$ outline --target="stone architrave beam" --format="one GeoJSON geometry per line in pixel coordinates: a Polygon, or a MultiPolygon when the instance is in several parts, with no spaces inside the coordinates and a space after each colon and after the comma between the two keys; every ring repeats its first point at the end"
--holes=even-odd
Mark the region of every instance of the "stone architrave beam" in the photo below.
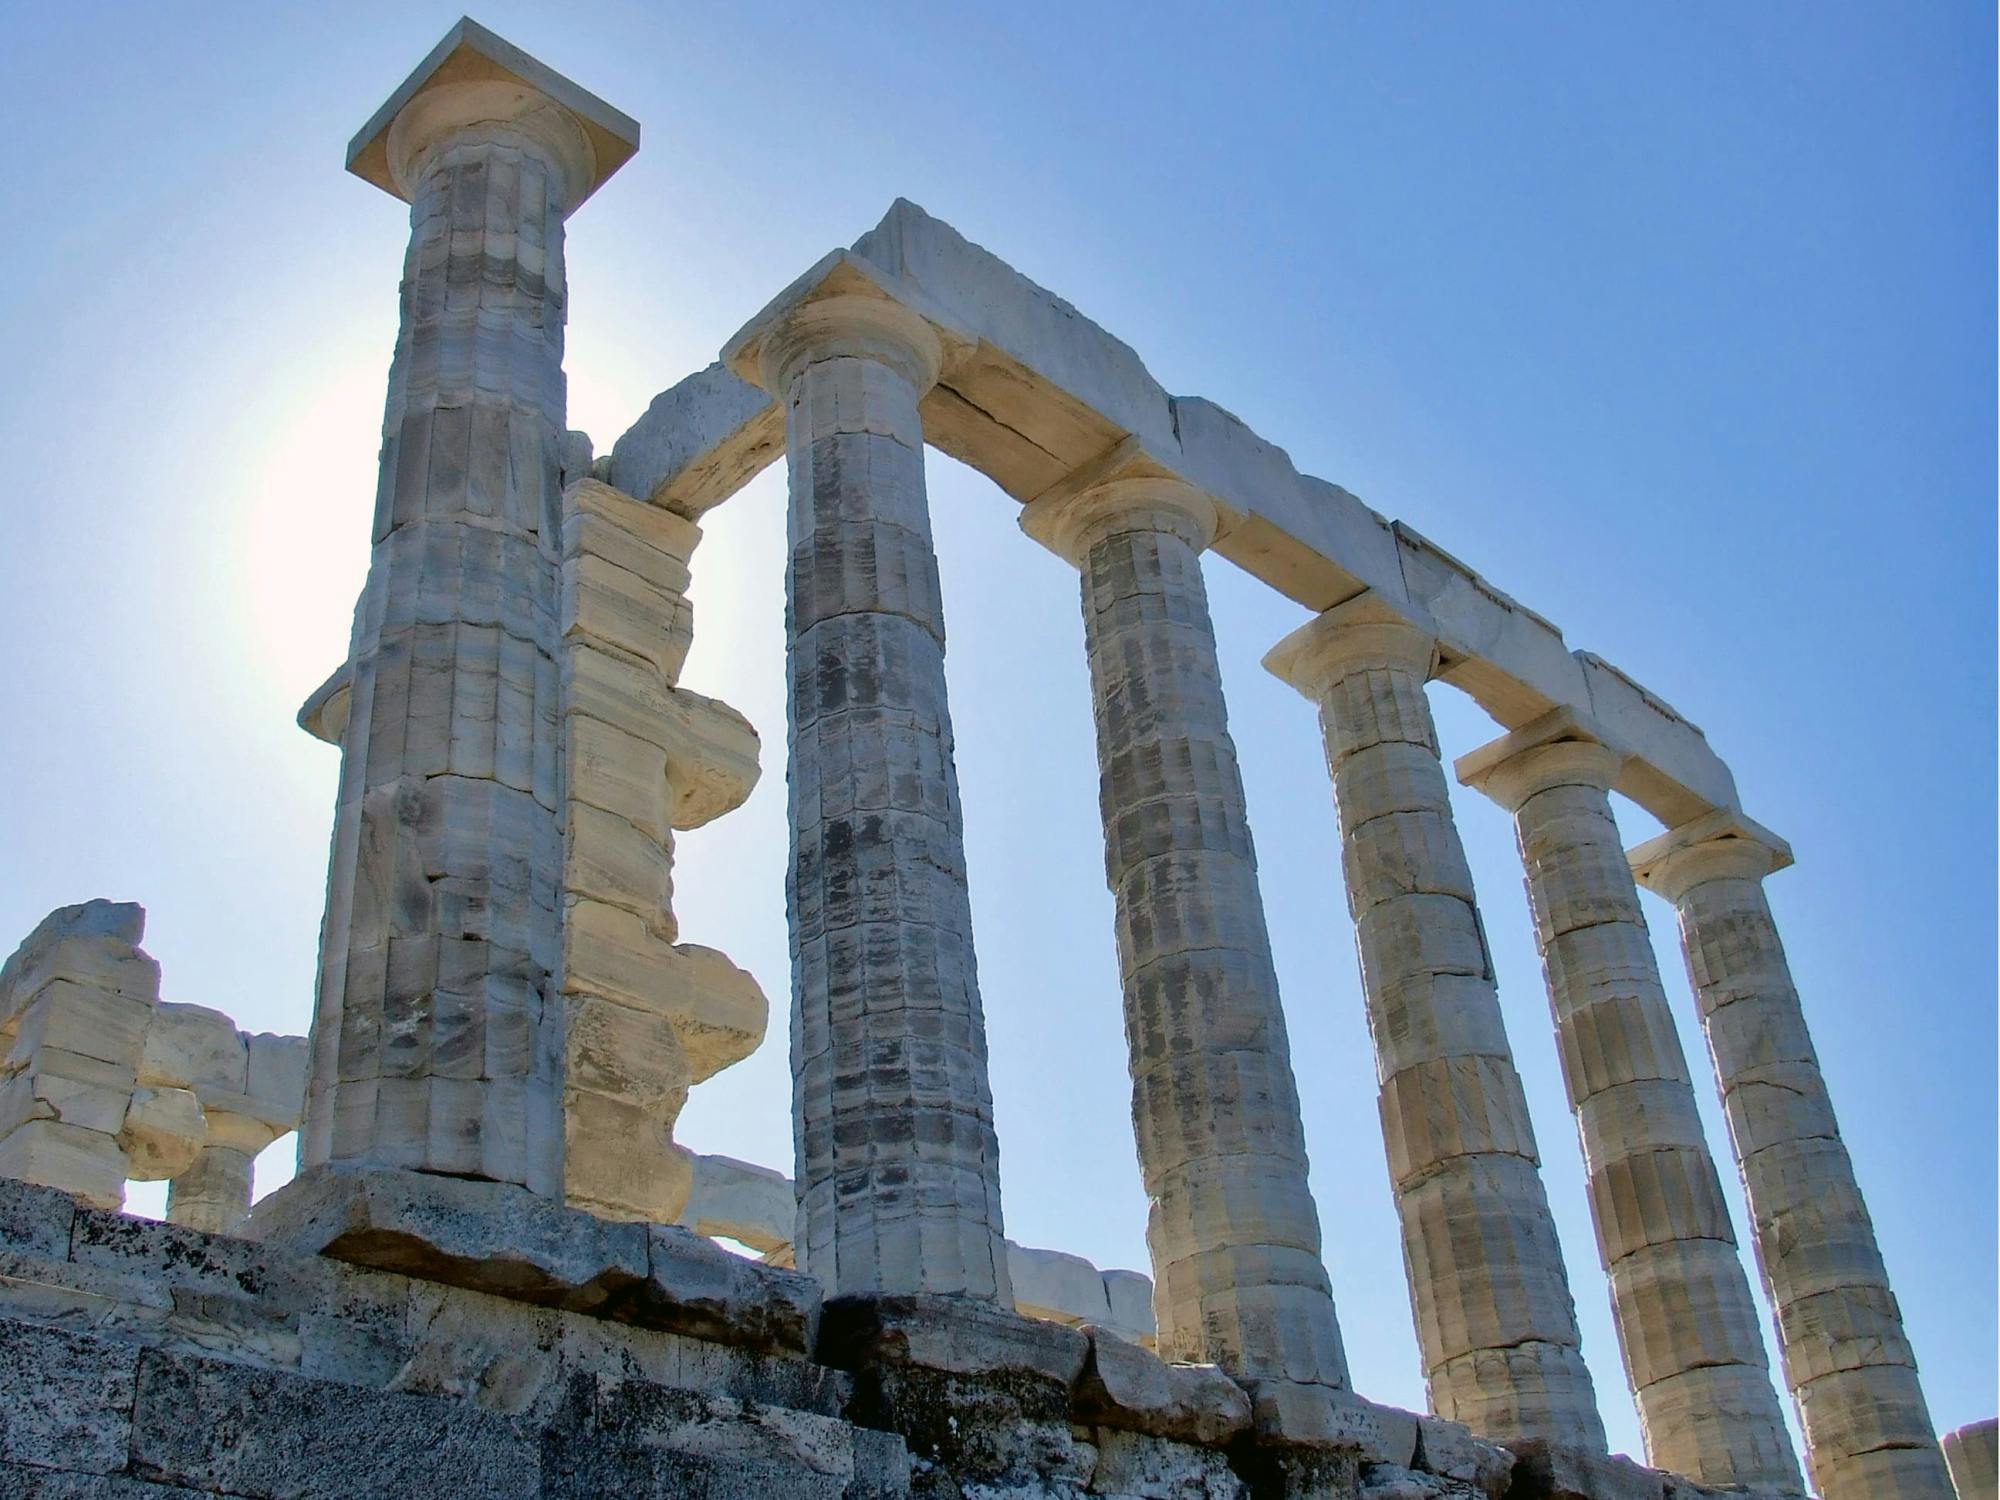
{"type": "Polygon", "coordinates": [[[563,220],[637,148],[632,121],[468,20],[455,27],[353,141],[349,169],[411,205],[399,338],[390,376],[369,576],[356,612],[348,662],[307,710],[342,750],[301,1162],[403,1167],[514,1182],[552,1196],[563,1191],[563,1020],[553,984],[562,959],[559,739],[560,470],[565,448],[563,220]]]}
{"type": "Polygon", "coordinates": [[[1078,568],[1094,706],[1107,882],[1113,892],[1138,1154],[1147,1192],[1159,1349],[1170,1360],[1218,1364],[1239,1377],[1345,1387],[1348,1377],[1310,1189],[1300,1110],[1200,561],[1217,519],[1209,499],[1167,472],[1134,440],[1033,500],[1020,516],[1026,532],[1078,568]]]}
{"type": "Polygon", "coordinates": [[[945,1293],[1011,1305],[991,1099],[944,666],[945,632],[925,487],[921,400],[959,341],[884,287],[878,271],[838,254],[787,290],[733,340],[725,360],[742,377],[776,393],[785,417],[790,488],[788,593],[791,859],[786,891],[793,962],[792,1050],[799,1262],[833,1293],[945,1293]]]}
{"type": "MultiPolygon", "coordinates": [[[[1570,651],[1558,629],[1408,526],[1385,518],[1342,487],[1296,471],[1287,454],[1212,401],[1168,394],[1131,349],[1062,300],[910,202],[898,200],[876,227],[829,260],[865,268],[882,294],[900,299],[955,336],[952,356],[919,405],[926,440],[988,475],[1024,504],[1131,437],[1215,503],[1218,527],[1213,550],[1316,613],[1363,593],[1439,641],[1438,676],[1472,695],[1509,729],[1562,705],[1593,715],[1626,757],[1617,788],[1672,825],[1738,802],[1733,780],[1696,725],[1597,655],[1570,651]]],[[[780,415],[745,371],[709,368],[666,391],[614,447],[611,478],[623,490],[693,518],[719,502],[776,458],[780,415]]]]}
{"type": "Polygon", "coordinates": [[[1649,1463],[1713,1485],[1770,1485],[1796,1492],[1802,1484],[1765,1355],[1758,1316],[1696,1105],[1695,1094],[1609,799],[1623,757],[1605,745],[1598,726],[1569,710],[1558,710],[1458,760],[1457,775],[1513,814],[1567,1090],[1585,1158],[1591,1207],[1629,1384],[1638,1407],[1649,1463]]]}
{"type": "Polygon", "coordinates": [[[1825,1500],[1945,1500],[1952,1492],[1900,1312],[1837,1120],[1761,880],[1793,862],[1785,842],[1737,813],[1720,812],[1672,830],[1629,851],[1636,880],[1672,903],[1750,1214],[1758,1263],[1774,1310],[1782,1364],[1800,1416],[1811,1486],[1825,1500]]]}
{"type": "Polygon", "coordinates": [[[1378,1072],[1382,1124],[1401,1225],[1411,1300],[1433,1411],[1494,1440],[1543,1439],[1602,1450],[1605,1441],[1522,1088],[1502,1020],[1491,961],[1463,849],[1453,819],[1424,685],[1437,663],[1437,643],[1371,593],[1332,609],[1273,648],[1264,665],[1319,706],[1342,841],[1343,866],[1378,1072]]]}

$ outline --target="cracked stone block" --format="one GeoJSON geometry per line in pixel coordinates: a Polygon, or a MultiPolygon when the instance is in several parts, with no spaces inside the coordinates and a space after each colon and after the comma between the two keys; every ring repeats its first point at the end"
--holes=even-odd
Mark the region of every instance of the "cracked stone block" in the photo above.
{"type": "Polygon", "coordinates": [[[1370,1402],[1347,1391],[1283,1381],[1259,1381],[1251,1385],[1253,1426],[1260,1436],[1294,1444],[1338,1447],[1355,1451],[1363,1463],[1408,1466],[1415,1456],[1418,1438],[1418,1419],[1414,1414],[1370,1402]]]}
{"type": "Polygon", "coordinates": [[[1431,1474],[1469,1484],[1492,1500],[1498,1500],[1506,1494],[1516,1459],[1506,1448],[1475,1437],[1464,1424],[1427,1414],[1418,1418],[1419,1431],[1416,1466],[1431,1474]]]}
{"type": "Polygon", "coordinates": [[[143,1477],[222,1493],[308,1495],[387,1493],[473,1494],[531,1500],[542,1492],[539,1446],[531,1433],[512,1419],[454,1400],[377,1391],[190,1356],[149,1352],[141,1356],[131,1422],[131,1469],[143,1477]]]}
{"type": "Polygon", "coordinates": [[[1072,1396],[1078,1419],[1103,1426],[1192,1442],[1221,1443],[1248,1428],[1251,1418],[1250,1400],[1242,1388],[1215,1365],[1169,1364],[1156,1355],[1101,1328],[1086,1327],[1091,1349],[1072,1396]]]}
{"type": "Polygon", "coordinates": [[[0,1387],[7,1395],[0,1407],[0,1461],[100,1474],[124,1471],[131,1442],[139,1349],[135,1344],[10,1321],[0,1322],[0,1387]]]}
{"type": "Polygon", "coordinates": [[[139,1180],[160,1180],[176,1177],[193,1165],[207,1139],[207,1122],[198,1099],[189,1089],[144,1087],[134,1090],[116,1141],[127,1157],[129,1177],[139,1180]]]}
{"type": "Polygon", "coordinates": [[[859,1368],[864,1362],[912,1365],[939,1372],[964,1375],[1022,1373],[1053,1381],[1066,1390],[1081,1374],[1090,1344],[1084,1333],[1048,1322],[1024,1317],[975,1298],[958,1298],[929,1294],[831,1297],[825,1305],[817,1358],[838,1368],[859,1368]]]}

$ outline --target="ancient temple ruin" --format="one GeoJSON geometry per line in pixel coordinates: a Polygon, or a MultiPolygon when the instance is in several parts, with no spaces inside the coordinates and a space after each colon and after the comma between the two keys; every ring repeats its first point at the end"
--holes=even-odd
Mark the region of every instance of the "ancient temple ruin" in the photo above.
{"type": "Polygon", "coordinates": [[[1126,345],[909,202],[805,271],[601,456],[565,422],[563,224],[638,149],[638,124],[469,20],[455,27],[354,139],[348,168],[411,206],[368,571],[347,656],[299,717],[342,758],[311,1039],[243,1035],[217,1012],[164,1002],[138,907],[95,902],[54,912],[0,973],[2,1183],[0,1486],[9,1494],[1564,1496],[1822,1495],[1827,1500],[1993,1496],[1993,1424],[1938,1440],[1761,883],[1791,862],[1697,727],[1430,541],[1318,478],[1211,401],[1167,394],[1126,345]],[[1078,570],[1151,1278],[1007,1240],[944,668],[945,639],[925,488],[927,443],[978,469],[1021,504],[1022,530],[1078,570]],[[1264,663],[1312,704],[1323,729],[1429,1412],[1385,1408],[1350,1389],[1336,1302],[1330,1279],[1202,573],[1210,551],[1314,612],[1264,663]],[[741,713],[680,687],[701,518],[782,456],[787,466],[792,1172],[687,1153],[672,1136],[689,1089],[767,1042],[769,1001],[746,971],[676,928],[673,837],[740,807],[759,777],[763,742],[741,713]],[[1451,770],[1513,814],[1644,1463],[1608,1454],[1597,1401],[1622,1372],[1586,1366],[1553,1220],[1427,698],[1433,680],[1473,697],[1500,731],[1451,770]],[[1673,903],[1809,1465],[1797,1466],[1749,1279],[1639,903],[1642,884],[1673,903]],[[251,1210],[250,1157],[296,1126],[300,1174],[251,1210]],[[131,1178],[172,1180],[167,1224],[117,1212],[131,1178]],[[1669,831],[1625,850],[1612,796],[1635,800],[1669,831]]]}

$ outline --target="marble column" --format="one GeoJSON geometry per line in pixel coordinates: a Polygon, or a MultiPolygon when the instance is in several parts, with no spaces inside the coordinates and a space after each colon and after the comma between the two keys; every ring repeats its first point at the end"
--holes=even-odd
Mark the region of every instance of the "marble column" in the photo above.
{"type": "Polygon", "coordinates": [[[229,1146],[205,1146],[191,1167],[169,1182],[166,1210],[166,1221],[212,1233],[229,1234],[249,1216],[253,1196],[254,1156],[229,1146]]]}
{"type": "Polygon", "coordinates": [[[1750,1210],[1758,1260],[1776,1316],[1782,1362],[1800,1414],[1812,1487],[1826,1500],[1948,1500],[1952,1493],[1898,1307],[1832,1106],[1761,880],[1791,862],[1784,842],[1733,811],[1721,810],[1641,845],[1628,856],[1639,882],[1672,902],[1750,1210]]]}
{"type": "Polygon", "coordinates": [[[1433,1410],[1495,1439],[1540,1438],[1602,1450],[1605,1441],[1521,1085],[1503,1025],[1492,966],[1461,842],[1454,824],[1424,685],[1436,664],[1435,641],[1369,594],[1320,615],[1271,651],[1265,665],[1319,705],[1343,846],[1345,880],[1381,1090],[1379,1105],[1401,1225],[1411,1300],[1433,1410]]]}
{"type": "Polygon", "coordinates": [[[1941,1438],[1941,1445],[1958,1500],[2000,1500],[2000,1424],[1992,1418],[1957,1428],[1941,1438]]]}
{"type": "Polygon", "coordinates": [[[1148,1226],[1159,1350],[1169,1360],[1218,1364],[1239,1377],[1346,1386],[1347,1374],[1307,1171],[1298,1097],[1266,928],[1240,773],[1227,719],[1200,560],[1217,524],[1213,505],[1200,493],[1135,462],[1082,488],[1067,484],[1033,501],[1021,515],[1024,529],[1079,568],[1099,761],[1107,879],[1114,898],[1136,1140],[1150,1206],[1148,1226]]]}
{"type": "Polygon", "coordinates": [[[412,229],[402,285],[402,319],[390,375],[370,567],[351,637],[339,781],[301,1162],[399,1167],[518,1183],[550,1195],[561,1193],[561,1014],[549,988],[561,954],[557,621],[562,445],[565,436],[563,219],[632,150],[637,126],[470,23],[461,23],[354,144],[349,166],[410,203],[412,229]]]}
{"type": "Polygon", "coordinates": [[[785,308],[761,341],[761,375],[786,412],[790,485],[788,590],[791,861],[786,887],[793,959],[792,1048],[799,1262],[835,1293],[938,1292],[1011,1303],[1002,1225],[998,1164],[944,668],[945,632],[927,502],[919,400],[938,376],[941,344],[922,317],[889,300],[848,292],[785,308]]]}
{"type": "Polygon", "coordinates": [[[1695,1094],[1608,796],[1624,760],[1571,711],[1558,710],[1457,761],[1458,777],[1513,813],[1564,1075],[1585,1158],[1591,1207],[1628,1380],[1641,1420],[1648,1463],[1708,1484],[1802,1486],[1768,1365],[1754,1301],[1696,1106],[1695,1094]]]}

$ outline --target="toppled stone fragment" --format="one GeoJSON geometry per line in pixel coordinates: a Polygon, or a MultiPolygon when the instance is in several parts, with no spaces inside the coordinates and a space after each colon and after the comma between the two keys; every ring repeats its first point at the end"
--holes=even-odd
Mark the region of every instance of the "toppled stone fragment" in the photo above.
{"type": "Polygon", "coordinates": [[[1370,1402],[1347,1391],[1324,1386],[1281,1381],[1257,1381],[1251,1385],[1252,1419],[1259,1438],[1304,1446],[1336,1447],[1355,1451],[1364,1463],[1409,1467],[1417,1450],[1418,1418],[1412,1413],[1370,1402]]]}
{"type": "Polygon", "coordinates": [[[627,1312],[632,1322],[760,1350],[810,1356],[816,1343],[821,1314],[820,1283],[806,1274],[765,1266],[737,1255],[680,1226],[653,1225],[648,1230],[649,1271],[642,1302],[627,1312]]]}
{"type": "Polygon", "coordinates": [[[188,1089],[140,1087],[132,1094],[117,1141],[128,1157],[128,1176],[141,1181],[171,1179],[192,1168],[206,1141],[207,1124],[198,1098],[188,1089]]]}
{"type": "Polygon", "coordinates": [[[641,1298],[650,1271],[645,1227],[606,1221],[511,1185],[395,1170],[312,1167],[257,1205],[243,1229],[248,1237],[356,1264],[573,1311],[593,1312],[641,1298]]]}
{"type": "Polygon", "coordinates": [[[1100,1327],[1085,1327],[1091,1350],[1071,1395],[1078,1421],[1190,1442],[1221,1443],[1248,1428],[1251,1418],[1251,1400],[1241,1387],[1215,1366],[1172,1364],[1100,1327]]]}
{"type": "Polygon", "coordinates": [[[1539,1439],[1527,1439],[1507,1444],[1518,1463],[1509,1493],[1549,1500],[1665,1500],[1664,1476],[1621,1455],[1610,1455],[1539,1439]]]}
{"type": "Polygon", "coordinates": [[[1505,1495],[1517,1460],[1507,1449],[1473,1435],[1465,1425],[1427,1414],[1418,1418],[1418,1444],[1416,1466],[1426,1472],[1470,1484],[1494,1500],[1505,1495]]]}

